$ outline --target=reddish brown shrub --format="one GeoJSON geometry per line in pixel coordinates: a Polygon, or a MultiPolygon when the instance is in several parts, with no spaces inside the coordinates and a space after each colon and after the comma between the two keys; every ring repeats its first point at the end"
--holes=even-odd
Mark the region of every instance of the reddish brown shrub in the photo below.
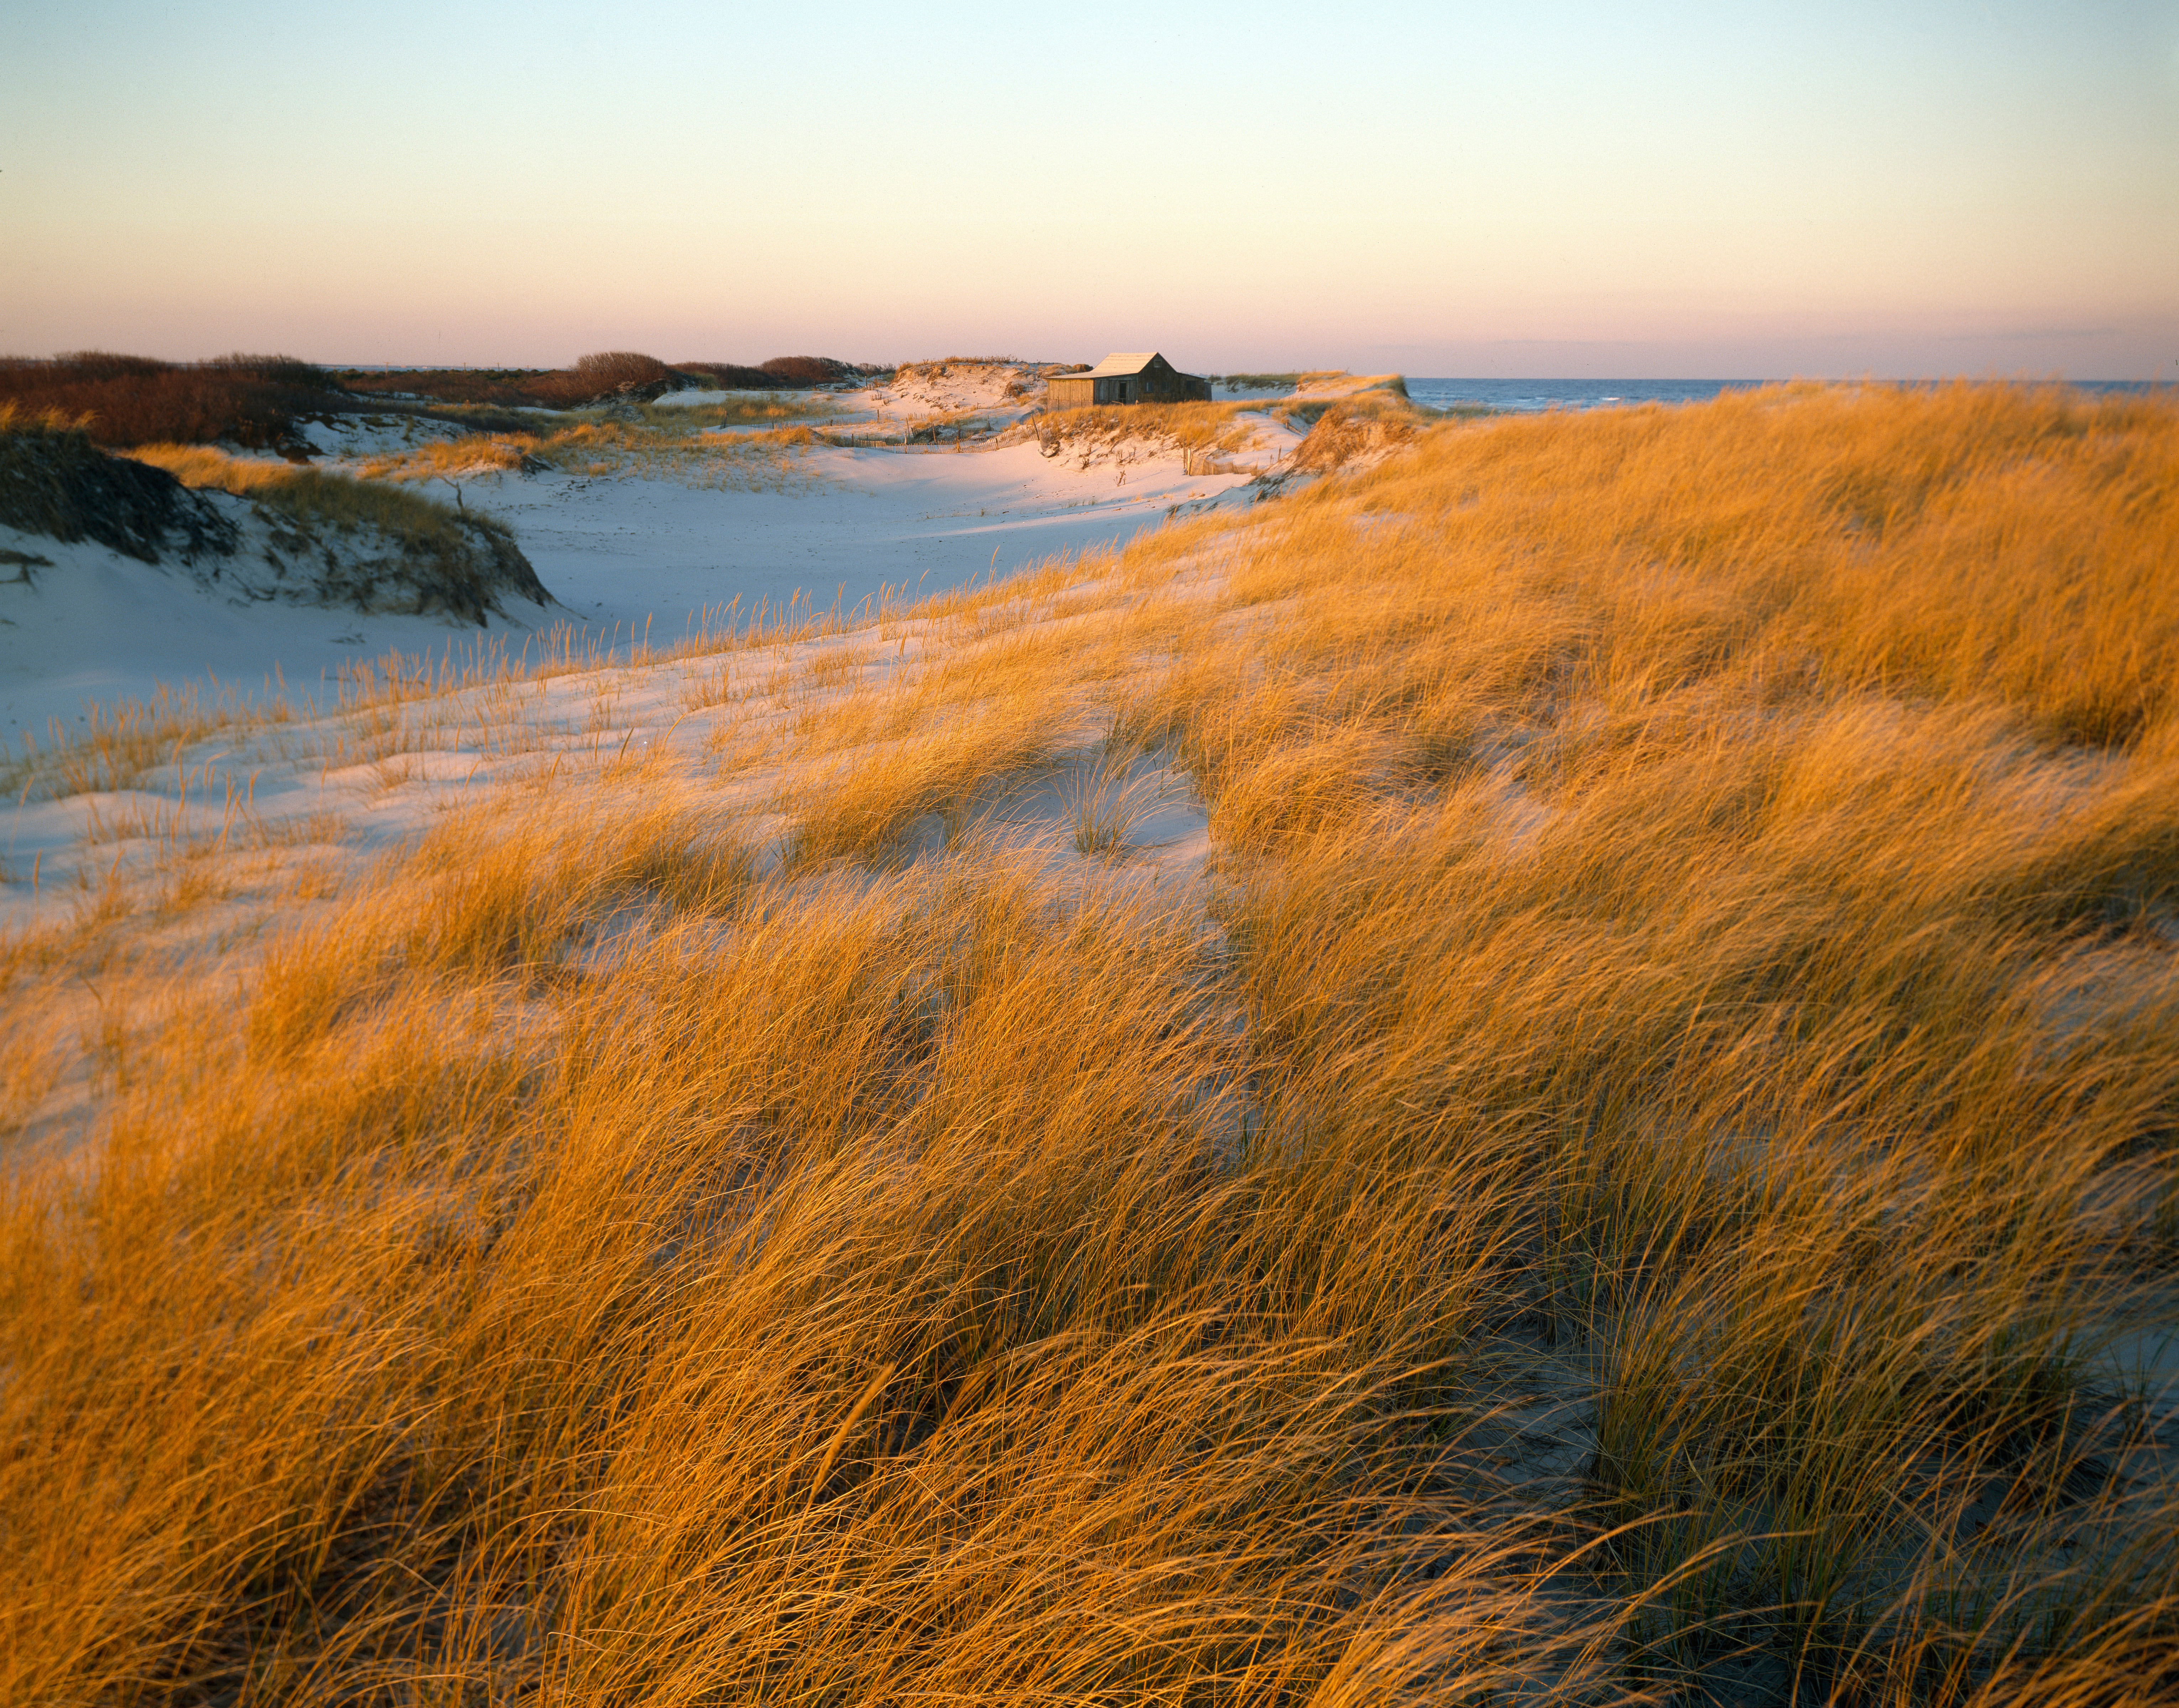
{"type": "Polygon", "coordinates": [[[338,391],[324,371],[292,357],[234,355],[191,365],[105,352],[81,352],[46,359],[0,359],[0,401],[12,401],[26,412],[55,412],[83,420],[92,440],[105,446],[123,447],[156,442],[201,443],[222,439],[254,446],[274,446],[288,434],[296,417],[338,407],[338,391]]]}
{"type": "Polygon", "coordinates": [[[570,369],[540,376],[532,385],[533,394],[541,401],[560,407],[576,407],[615,397],[653,397],[677,384],[678,376],[663,363],[649,355],[631,352],[602,352],[582,356],[570,369]]]}
{"type": "Polygon", "coordinates": [[[338,376],[341,383],[350,391],[369,395],[392,394],[458,405],[535,406],[543,401],[535,392],[535,383],[552,370],[512,369],[483,370],[343,370],[338,376]]]}
{"type": "Polygon", "coordinates": [[[672,370],[654,357],[634,352],[605,352],[583,355],[568,372],[580,382],[615,389],[671,380],[675,377],[672,370]]]}
{"type": "Polygon", "coordinates": [[[762,390],[779,388],[782,383],[777,377],[760,368],[727,363],[694,361],[674,364],[681,373],[700,377],[715,388],[735,390],[762,390]]]}
{"type": "Polygon", "coordinates": [[[755,390],[786,389],[850,380],[882,370],[826,358],[804,356],[772,359],[760,367],[727,362],[688,361],[670,365],[645,353],[623,351],[586,354],[567,369],[551,370],[512,369],[343,370],[338,379],[349,391],[365,394],[395,394],[474,408],[486,406],[571,408],[621,397],[645,399],[679,386],[755,390]]]}
{"type": "Polygon", "coordinates": [[[854,373],[853,365],[833,359],[804,355],[771,359],[761,364],[762,370],[777,381],[796,386],[823,385],[854,373]]]}
{"type": "Polygon", "coordinates": [[[101,351],[86,351],[58,354],[50,364],[25,364],[21,365],[66,370],[70,376],[80,380],[99,381],[125,378],[140,378],[171,371],[177,364],[156,359],[101,351]]]}
{"type": "Polygon", "coordinates": [[[206,359],[198,366],[208,370],[244,379],[252,379],[274,385],[318,391],[339,389],[327,371],[319,366],[288,355],[234,353],[206,359]]]}
{"type": "Polygon", "coordinates": [[[365,394],[394,395],[464,407],[573,408],[616,394],[625,381],[634,391],[682,377],[656,359],[624,353],[589,357],[568,370],[493,369],[345,370],[339,378],[350,390],[365,394]]]}

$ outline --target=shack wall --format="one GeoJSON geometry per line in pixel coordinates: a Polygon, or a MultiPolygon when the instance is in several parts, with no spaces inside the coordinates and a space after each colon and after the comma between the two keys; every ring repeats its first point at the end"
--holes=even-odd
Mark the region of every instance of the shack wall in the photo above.
{"type": "Polygon", "coordinates": [[[1208,380],[1166,367],[1146,370],[1139,377],[1141,384],[1140,395],[1144,400],[1166,402],[1210,401],[1210,387],[1208,380]]]}
{"type": "Polygon", "coordinates": [[[1053,376],[1048,382],[1047,404],[1054,409],[1144,402],[1210,401],[1211,392],[1209,380],[1178,372],[1161,359],[1133,375],[1093,376],[1085,375],[1053,376]]]}

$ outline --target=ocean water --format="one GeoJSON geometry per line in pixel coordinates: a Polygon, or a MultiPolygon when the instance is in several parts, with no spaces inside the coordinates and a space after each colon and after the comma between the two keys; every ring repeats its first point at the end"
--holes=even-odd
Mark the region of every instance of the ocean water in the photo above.
{"type": "MultiPolygon", "coordinates": [[[[1613,380],[1446,378],[1408,376],[1406,382],[1412,400],[1435,409],[1465,404],[1506,413],[1533,413],[1557,408],[1578,410],[1655,402],[1671,404],[1706,401],[1728,391],[1746,390],[1773,382],[1757,379],[1704,380],[1634,379],[1613,380]]],[[[2173,388],[2142,381],[2070,381],[2077,390],[2100,394],[2146,394],[2154,389],[2169,393],[2173,388]]]]}
{"type": "Polygon", "coordinates": [[[1551,409],[1584,409],[1649,402],[1678,403],[1711,399],[1725,391],[1749,389],[1768,382],[1761,380],[1620,380],[1436,378],[1408,376],[1406,382],[1410,397],[1416,402],[1437,409],[1456,405],[1480,406],[1500,412],[1531,413],[1551,409]]]}

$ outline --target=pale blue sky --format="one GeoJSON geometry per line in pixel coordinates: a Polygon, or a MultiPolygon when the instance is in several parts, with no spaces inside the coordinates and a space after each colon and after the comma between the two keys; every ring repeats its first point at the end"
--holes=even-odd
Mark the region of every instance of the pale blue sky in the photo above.
{"type": "Polygon", "coordinates": [[[176,4],[0,0],[10,95],[0,109],[0,350],[33,354],[90,345],[191,357],[243,346],[339,361],[558,363],[598,347],[742,361],[804,351],[869,360],[987,351],[1071,359],[1151,345],[1199,370],[1319,364],[1424,374],[1637,376],[2024,372],[2179,380],[2179,3],[1538,4],[740,8],[691,4],[176,4]]]}

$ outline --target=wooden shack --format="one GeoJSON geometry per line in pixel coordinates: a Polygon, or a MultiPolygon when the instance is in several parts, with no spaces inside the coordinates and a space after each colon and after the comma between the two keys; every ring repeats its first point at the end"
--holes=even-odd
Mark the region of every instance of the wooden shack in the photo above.
{"type": "Polygon", "coordinates": [[[1178,371],[1157,352],[1111,353],[1086,372],[1052,375],[1048,381],[1048,407],[1057,409],[1095,405],[1160,402],[1210,401],[1212,390],[1207,379],[1178,371]]]}

